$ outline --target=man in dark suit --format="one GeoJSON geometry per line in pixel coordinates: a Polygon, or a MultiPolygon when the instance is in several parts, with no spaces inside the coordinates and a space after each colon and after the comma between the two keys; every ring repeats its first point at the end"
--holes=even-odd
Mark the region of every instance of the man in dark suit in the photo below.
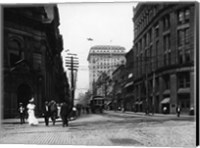
{"type": "Polygon", "coordinates": [[[70,113],[70,109],[69,105],[65,102],[61,105],[60,117],[61,116],[63,124],[63,128],[65,125],[68,126],[68,117],[70,113]]]}
{"type": "Polygon", "coordinates": [[[22,103],[19,103],[19,109],[18,109],[20,116],[20,122],[21,124],[25,123],[25,108],[24,108],[22,103]]]}
{"type": "Polygon", "coordinates": [[[50,110],[49,104],[48,101],[45,101],[44,109],[43,113],[45,121],[45,125],[48,126],[49,124],[50,110]]]}

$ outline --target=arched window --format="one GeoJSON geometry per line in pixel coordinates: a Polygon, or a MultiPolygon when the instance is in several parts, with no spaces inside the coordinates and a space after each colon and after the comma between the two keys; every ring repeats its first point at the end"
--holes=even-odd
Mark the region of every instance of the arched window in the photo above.
{"type": "Polygon", "coordinates": [[[22,49],[22,45],[20,41],[17,39],[10,39],[8,42],[8,50],[9,64],[11,67],[15,65],[16,62],[24,58],[24,53],[22,49]]]}

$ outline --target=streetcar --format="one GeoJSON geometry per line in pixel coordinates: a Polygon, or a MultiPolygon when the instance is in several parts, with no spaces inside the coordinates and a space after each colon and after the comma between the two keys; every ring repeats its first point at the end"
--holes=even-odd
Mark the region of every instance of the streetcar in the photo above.
{"type": "Polygon", "coordinates": [[[105,100],[103,96],[93,96],[92,98],[91,96],[90,102],[90,106],[92,114],[93,113],[103,113],[104,106],[104,102],[105,100]]]}

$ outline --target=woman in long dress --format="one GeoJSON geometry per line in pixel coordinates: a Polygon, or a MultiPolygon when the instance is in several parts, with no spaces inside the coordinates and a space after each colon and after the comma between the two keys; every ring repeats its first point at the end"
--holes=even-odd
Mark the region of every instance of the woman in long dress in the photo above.
{"type": "Polygon", "coordinates": [[[35,110],[34,112],[35,108],[35,104],[32,102],[34,102],[34,98],[32,98],[29,102],[28,106],[27,104],[28,114],[28,121],[29,125],[38,125],[38,121],[35,116],[35,110]]]}

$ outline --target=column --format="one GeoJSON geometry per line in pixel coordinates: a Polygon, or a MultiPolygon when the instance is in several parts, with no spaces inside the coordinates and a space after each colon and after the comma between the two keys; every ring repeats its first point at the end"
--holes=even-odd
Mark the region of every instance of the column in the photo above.
{"type": "MultiPolygon", "coordinates": [[[[196,108],[194,101],[194,96],[196,96],[195,91],[194,85],[196,86],[196,84],[194,84],[194,77],[194,72],[190,72],[190,107],[194,107],[195,110],[196,108]]],[[[198,99],[198,98],[197,97],[197,99],[198,99]]]]}
{"type": "Polygon", "coordinates": [[[161,101],[157,103],[159,103],[159,110],[158,108],[159,113],[162,113],[162,106],[160,102],[163,100],[163,94],[162,96],[163,90],[163,82],[164,84],[163,79],[161,75],[159,78],[159,87],[160,85],[159,90],[159,99],[161,101]]]}
{"type": "Polygon", "coordinates": [[[171,74],[170,77],[170,100],[171,98],[170,103],[170,113],[176,113],[177,99],[177,77],[175,73],[173,74],[171,74]]]}

